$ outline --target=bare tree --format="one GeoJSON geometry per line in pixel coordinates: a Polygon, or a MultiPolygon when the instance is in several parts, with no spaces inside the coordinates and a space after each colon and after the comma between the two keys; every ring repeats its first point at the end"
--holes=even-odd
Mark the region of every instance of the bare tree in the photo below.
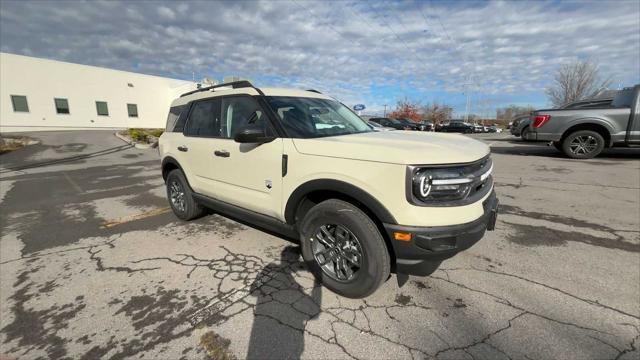
{"type": "Polygon", "coordinates": [[[434,101],[423,106],[421,110],[423,119],[431,121],[435,124],[436,123],[441,123],[451,118],[453,111],[452,107],[443,103],[441,104],[434,101]]]}
{"type": "Polygon", "coordinates": [[[553,84],[544,90],[555,108],[568,103],[593,97],[608,87],[611,82],[611,78],[602,79],[599,74],[599,67],[597,64],[587,60],[583,61],[579,60],[575,62],[563,65],[557,71],[555,75],[553,84]]]}

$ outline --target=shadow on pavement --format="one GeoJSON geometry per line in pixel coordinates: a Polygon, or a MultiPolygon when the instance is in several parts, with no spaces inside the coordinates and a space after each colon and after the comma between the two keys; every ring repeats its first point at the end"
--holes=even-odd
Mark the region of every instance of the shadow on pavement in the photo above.
{"type": "Polygon", "coordinates": [[[247,355],[247,359],[273,359],[278,358],[299,359],[304,349],[304,330],[308,321],[317,317],[321,310],[321,286],[315,279],[309,296],[294,278],[293,273],[298,269],[305,269],[305,264],[300,260],[300,254],[297,248],[289,246],[282,249],[280,261],[268,264],[260,273],[251,287],[252,294],[257,295],[257,302],[254,311],[255,315],[251,331],[247,355]]]}
{"type": "MultiPolygon", "coordinates": [[[[492,146],[491,148],[491,152],[497,154],[527,156],[536,156],[573,160],[567,157],[562,153],[551,146],[548,146],[544,143],[525,143],[514,141],[520,145],[529,145],[527,146],[508,147],[492,146]]],[[[596,159],[640,159],[640,148],[611,148],[609,149],[605,149],[596,159]]],[[[586,161],[584,160],[574,160],[577,161],[586,161]]],[[[594,159],[586,160],[588,162],[594,159]]]]}
{"type": "MultiPolygon", "coordinates": [[[[0,170],[0,174],[16,171],[43,167],[90,158],[107,155],[132,148],[132,145],[126,144],[90,153],[55,159],[10,167],[2,168],[0,170]]],[[[6,155],[2,155],[8,157],[0,159],[2,164],[10,163],[13,160],[18,160],[13,163],[20,163],[24,157],[20,156],[20,159],[14,159],[6,155]]],[[[32,152],[41,152],[52,146],[40,145],[32,145],[32,152]]],[[[21,155],[25,154],[18,154],[21,155]]]]}

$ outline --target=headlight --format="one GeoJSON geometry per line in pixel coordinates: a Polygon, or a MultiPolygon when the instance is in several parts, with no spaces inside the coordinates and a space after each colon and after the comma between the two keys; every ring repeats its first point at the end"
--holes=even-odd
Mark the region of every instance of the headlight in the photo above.
{"type": "Polygon", "coordinates": [[[409,170],[411,190],[411,194],[407,194],[411,202],[420,205],[457,205],[468,200],[473,200],[485,194],[490,190],[491,181],[492,163],[488,157],[478,162],[466,165],[443,167],[410,167],[409,170]]]}

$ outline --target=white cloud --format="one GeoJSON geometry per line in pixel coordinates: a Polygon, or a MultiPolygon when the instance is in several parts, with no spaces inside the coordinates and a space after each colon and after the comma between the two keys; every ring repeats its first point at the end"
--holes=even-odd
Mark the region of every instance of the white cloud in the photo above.
{"type": "Polygon", "coordinates": [[[239,75],[257,80],[259,84],[313,87],[340,97],[343,101],[364,102],[378,108],[408,94],[415,96],[421,92],[442,91],[459,94],[470,76],[476,92],[485,96],[505,93],[540,94],[559,64],[578,58],[588,58],[599,62],[604,75],[626,85],[640,81],[640,4],[635,1],[574,3],[508,1],[484,3],[380,2],[315,2],[298,0],[294,2],[106,2],[0,2],[0,48],[4,51],[190,79],[193,70],[199,76],[239,75]]]}

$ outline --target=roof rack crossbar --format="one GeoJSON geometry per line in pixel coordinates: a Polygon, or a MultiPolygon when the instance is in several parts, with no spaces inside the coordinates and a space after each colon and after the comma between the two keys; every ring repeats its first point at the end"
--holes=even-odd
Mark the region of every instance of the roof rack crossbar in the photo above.
{"type": "Polygon", "coordinates": [[[217,88],[226,87],[230,87],[234,89],[239,88],[245,88],[249,87],[260,91],[247,80],[241,80],[239,81],[229,82],[201,88],[191,91],[185,93],[180,96],[181,97],[187,96],[195,93],[207,91],[217,88]]]}

